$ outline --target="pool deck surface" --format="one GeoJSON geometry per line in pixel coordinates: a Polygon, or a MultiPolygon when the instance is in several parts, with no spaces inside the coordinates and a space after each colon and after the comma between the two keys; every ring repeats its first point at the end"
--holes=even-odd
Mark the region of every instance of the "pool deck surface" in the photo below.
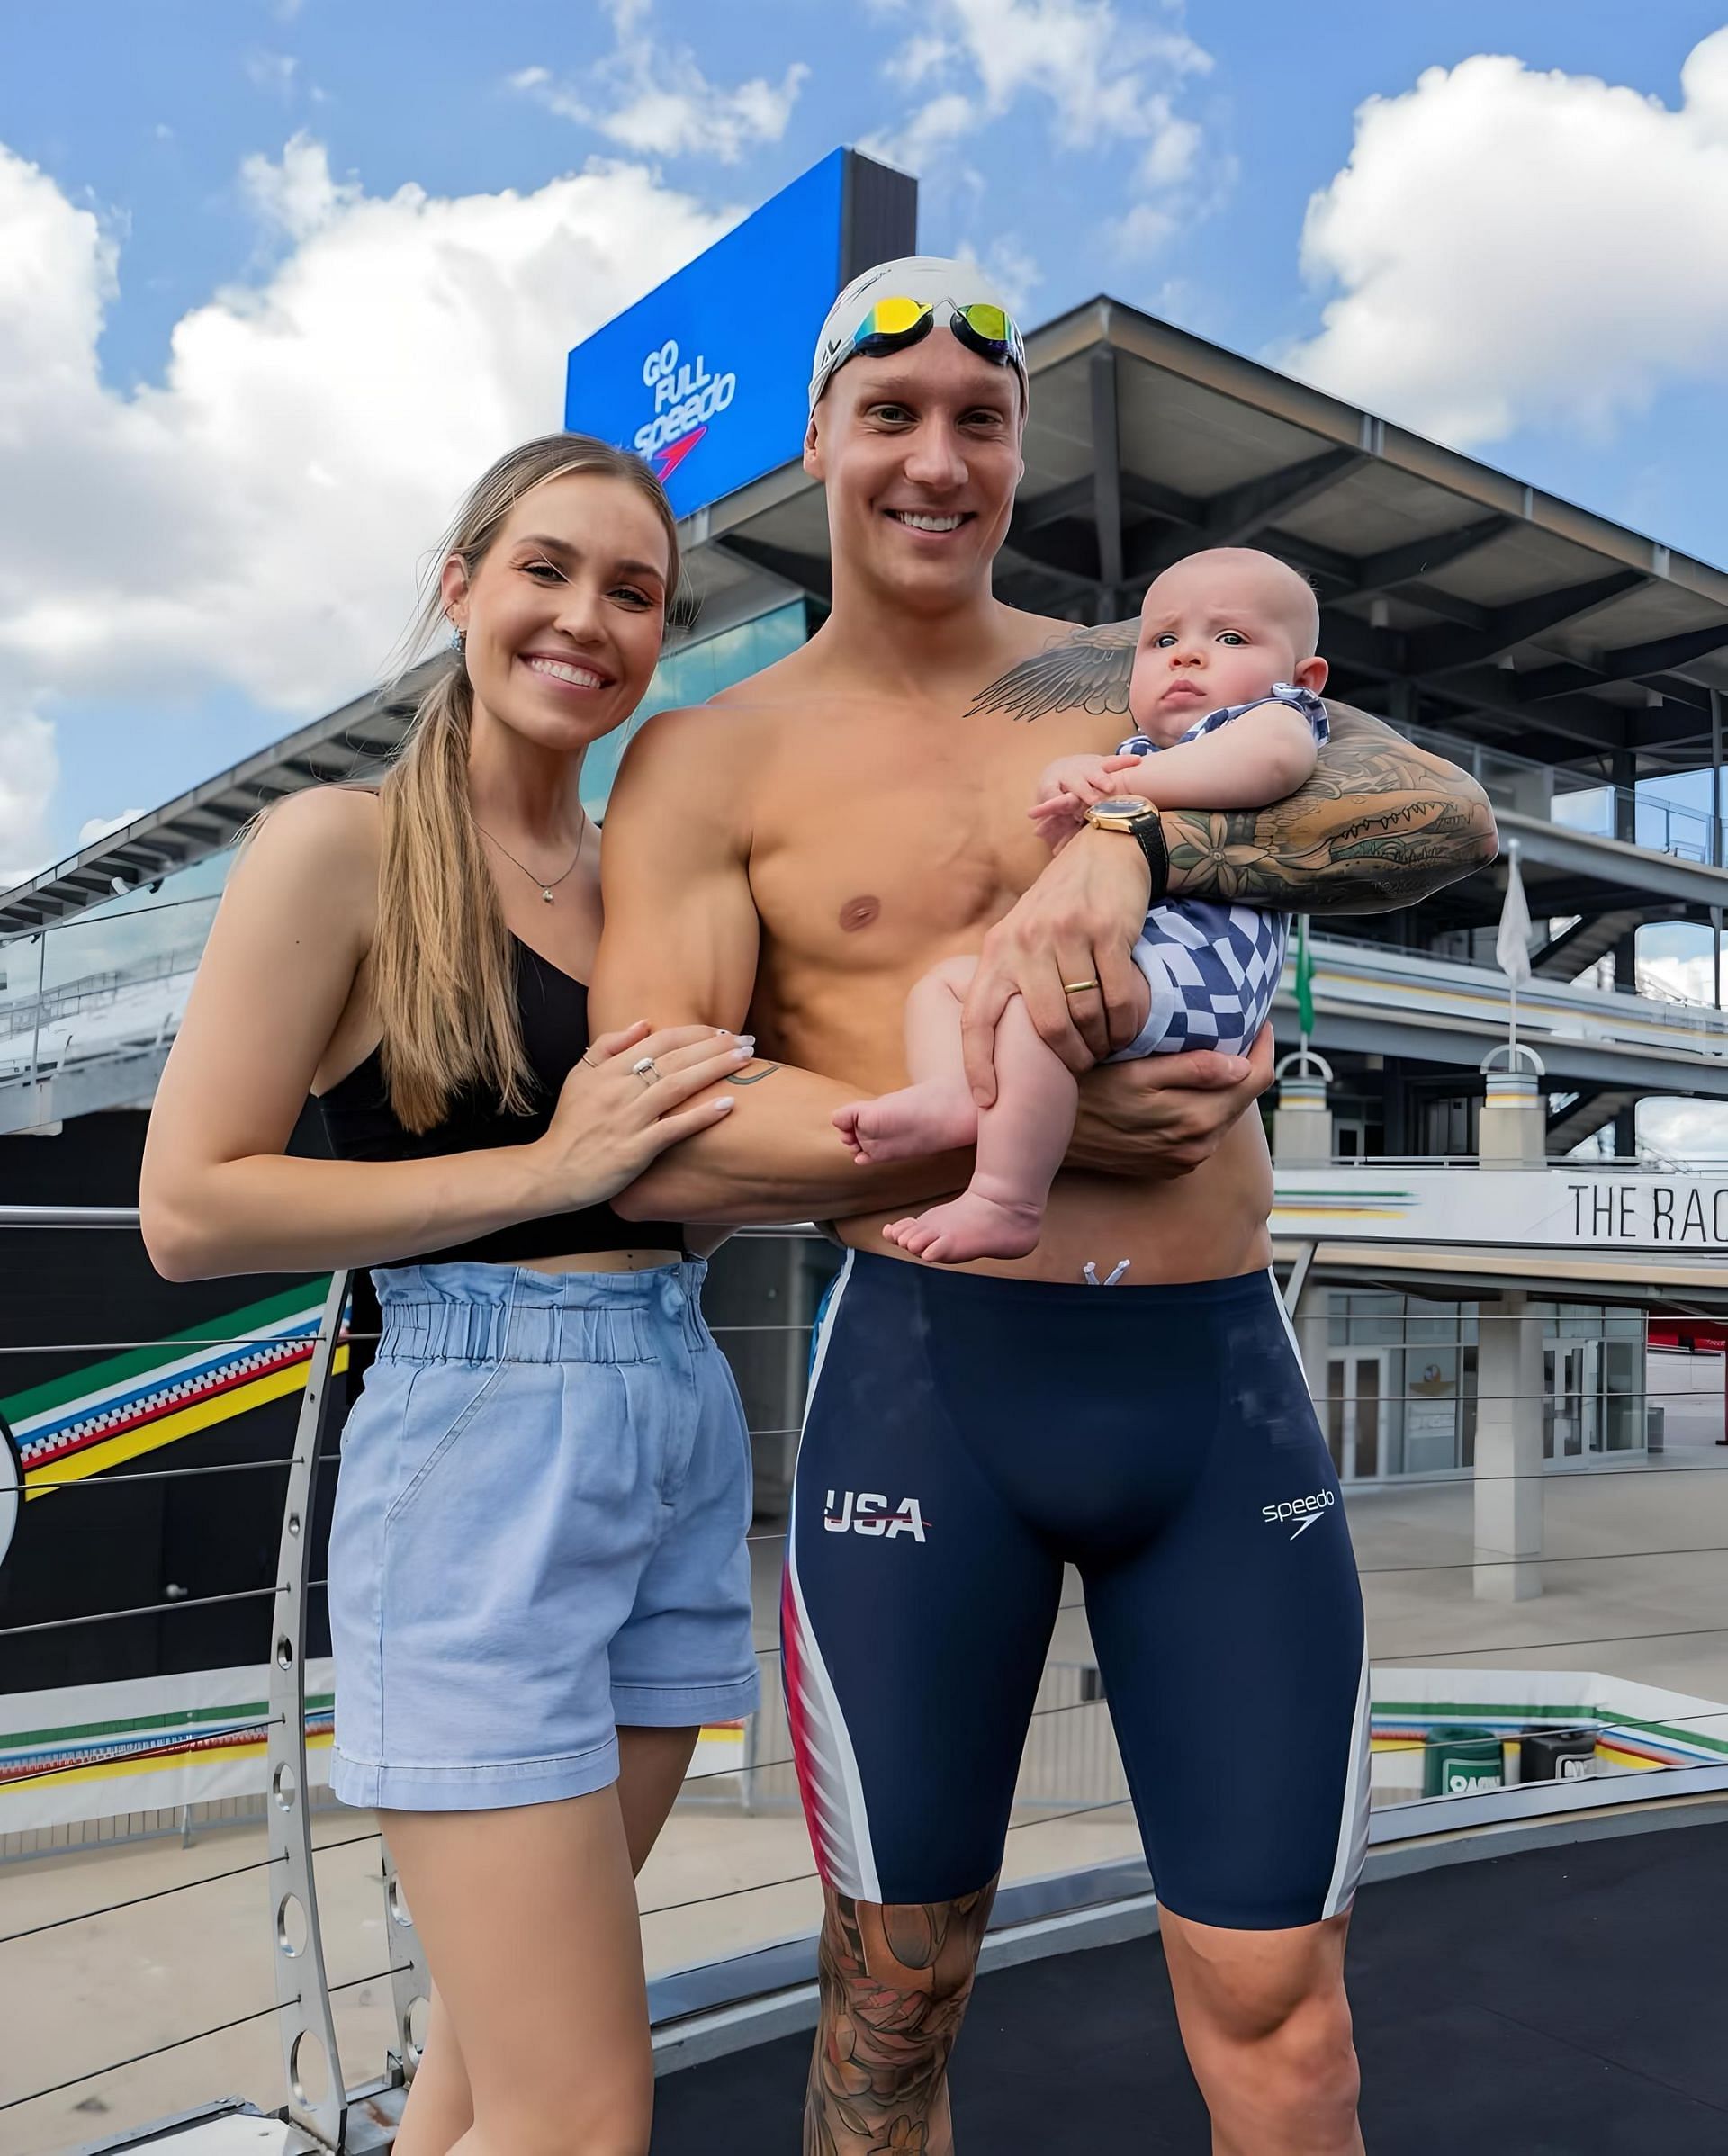
{"type": "MultiPolygon", "coordinates": [[[[1728,1824],[1628,1835],[1460,1864],[1364,1886],[1352,1931],[1350,1982],[1364,2085],[1362,2116],[1368,2156],[1722,2156],[1728,2149],[1728,1824]]],[[[1210,2145],[1204,2109],[1184,2060],[1156,1936],[994,1972],[981,1979],[952,2071],[959,2156],[1206,2155],[1210,2145]]],[[[746,2156],[794,2148],[810,2039],[802,2034],[667,2076],[658,2083],[654,2156],[746,2156]]]]}

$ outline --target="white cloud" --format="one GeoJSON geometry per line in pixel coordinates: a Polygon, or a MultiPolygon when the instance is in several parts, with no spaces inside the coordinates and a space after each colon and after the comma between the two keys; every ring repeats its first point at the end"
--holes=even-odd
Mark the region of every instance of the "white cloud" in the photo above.
{"type": "MultiPolygon", "coordinates": [[[[1065,149],[1112,152],[1119,146],[1139,146],[1123,175],[1130,196],[1169,196],[1192,172],[1202,137],[1197,123],[1175,112],[1174,93],[1211,70],[1212,58],[1182,29],[1180,8],[1170,6],[1161,25],[1132,7],[1120,13],[1111,0],[931,0],[921,28],[904,40],[886,63],[886,76],[903,90],[928,85],[933,93],[900,123],[860,145],[886,161],[926,175],[965,140],[1027,100],[1044,101],[1055,141],[1065,149]]],[[[1174,227],[1172,208],[1133,198],[1116,236],[1139,253],[1174,227]]]]}
{"type": "Polygon", "coordinates": [[[303,240],[328,225],[339,211],[360,201],[362,192],[356,181],[337,182],[331,176],[326,148],[302,131],[287,142],[279,164],[258,153],[245,158],[240,168],[241,185],[258,216],[296,241],[303,240]]]}
{"type": "Polygon", "coordinates": [[[32,875],[40,863],[38,851],[40,810],[58,780],[58,768],[53,727],[26,705],[20,696],[7,696],[0,686],[0,887],[6,887],[32,875]]]}
{"type": "Polygon", "coordinates": [[[1491,441],[1533,421],[1600,434],[1647,405],[1668,382],[1728,380],[1728,28],[1703,40],[1684,64],[1679,106],[1590,77],[1531,70],[1512,58],[1482,55],[1424,73],[1410,92],[1361,106],[1350,163],[1310,202],[1301,247],[1306,273],[1338,287],[1316,338],[1278,355],[1281,364],[1326,388],[1457,444],[1491,441]]]}
{"type": "Polygon", "coordinates": [[[940,152],[976,131],[985,122],[983,110],[961,92],[948,92],[928,101],[897,130],[881,131],[861,139],[859,146],[865,154],[901,170],[922,175],[940,152]]]}
{"type": "MultiPolygon", "coordinates": [[[[904,86],[963,71],[975,79],[978,94],[975,125],[1004,114],[1024,94],[1047,99],[1058,140],[1074,148],[1100,147],[1112,140],[1157,141],[1174,122],[1167,85],[1210,72],[1211,58],[1181,28],[1175,16],[1164,27],[1122,19],[1109,0],[935,0],[926,13],[940,30],[922,29],[905,40],[886,65],[890,78],[904,86]]],[[[1182,122],[1181,139],[1191,130],[1182,122]]]]}
{"type": "Polygon", "coordinates": [[[299,63],[295,57],[255,48],[243,56],[242,65],[249,81],[258,89],[285,100],[292,94],[299,63]]]}
{"type": "Polygon", "coordinates": [[[939,35],[917,34],[909,39],[886,64],[885,71],[890,80],[901,88],[914,88],[931,75],[940,70],[956,58],[956,49],[949,39],[939,35]]]}
{"type": "Polygon", "coordinates": [[[562,81],[544,66],[527,67],[507,77],[508,88],[530,96],[556,114],[593,128],[636,154],[664,157],[698,155],[734,164],[752,147],[781,139],[810,69],[802,62],[790,65],[777,85],[760,76],[729,89],[709,83],[688,48],[668,43],[647,31],[652,0],[607,0],[616,32],[616,50],[574,77],[562,81]]]}
{"type": "Polygon", "coordinates": [[[322,146],[297,136],[278,161],[248,160],[244,185],[290,248],[260,284],[226,290],[178,321],[163,383],[123,397],[102,383],[96,346],[117,272],[112,238],[36,167],[0,148],[0,874],[40,858],[44,805],[55,782],[54,698],[186,698],[224,685],[290,719],[319,712],[374,679],[411,612],[416,573],[464,486],[505,446],[559,424],[564,351],[717,238],[729,220],[634,165],[597,161],[533,193],[437,198],[411,184],[385,198],[331,179],[322,146]]]}
{"type": "Polygon", "coordinates": [[[80,849],[110,834],[125,827],[145,814],[147,810],[141,806],[129,809],[116,815],[86,819],[77,832],[77,845],[80,849]]]}
{"type": "Polygon", "coordinates": [[[1012,311],[1023,320],[1027,317],[1033,291],[1044,280],[1041,270],[1036,259],[1014,234],[1001,234],[988,248],[984,265],[1012,311]]]}

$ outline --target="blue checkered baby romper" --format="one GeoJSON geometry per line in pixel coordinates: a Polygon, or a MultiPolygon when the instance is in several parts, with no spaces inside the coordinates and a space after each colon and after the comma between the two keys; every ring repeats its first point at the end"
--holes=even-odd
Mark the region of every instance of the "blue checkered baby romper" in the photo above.
{"type": "MultiPolygon", "coordinates": [[[[1283,966],[1292,916],[1198,900],[1162,902],[1149,911],[1132,955],[1152,993],[1147,1022],[1135,1040],[1109,1059],[1114,1062],[1200,1048],[1245,1054],[1267,1017],[1283,966]]],[[[1320,746],[1329,738],[1325,705],[1316,695],[1286,683],[1276,683],[1271,694],[1306,717],[1320,746]]],[[[1251,703],[1219,709],[1196,723],[1181,737],[1185,742],[1212,732],[1256,706],[1251,703]]],[[[1138,734],[1121,744],[1119,754],[1157,753],[1148,738],[1138,734]]]]}

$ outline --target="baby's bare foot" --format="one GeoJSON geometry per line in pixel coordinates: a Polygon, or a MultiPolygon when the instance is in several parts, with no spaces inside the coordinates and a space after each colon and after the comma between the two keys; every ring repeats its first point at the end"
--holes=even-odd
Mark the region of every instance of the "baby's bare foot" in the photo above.
{"type": "Polygon", "coordinates": [[[1012,1258],[1030,1254],[1039,1241],[1042,1225],[1042,1208],[1030,1203],[1004,1203],[971,1190],[920,1216],[894,1222],[884,1228],[884,1236],[912,1254],[935,1263],[958,1263],[982,1257],[1012,1258]]]}
{"type": "Polygon", "coordinates": [[[927,1082],[868,1100],[850,1103],[834,1112],[832,1120],[860,1163],[888,1162],[935,1154],[969,1145],[976,1136],[976,1109],[965,1089],[927,1082]]]}

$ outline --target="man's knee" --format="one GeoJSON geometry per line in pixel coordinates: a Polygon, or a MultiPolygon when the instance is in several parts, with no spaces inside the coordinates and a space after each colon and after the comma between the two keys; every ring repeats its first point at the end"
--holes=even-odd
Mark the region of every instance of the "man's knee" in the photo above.
{"type": "Polygon", "coordinates": [[[1212,2042],[1196,2044],[1196,2064],[1211,2101],[1311,2136],[1315,2146],[1333,2146],[1355,2116],[1360,2084],[1350,2011],[1342,1982],[1332,1979],[1304,1991],[1282,1983],[1251,1980],[1222,1986],[1207,2017],[1212,2042]]]}
{"type": "Polygon", "coordinates": [[[970,1991],[994,1891],[994,1881],[987,1889],[945,1902],[878,1905],[830,1892],[822,1936],[820,1967],[825,2014],[844,2013],[853,2021],[855,2033],[894,2036],[890,2048],[945,2049],[951,2044],[970,1991]]]}

